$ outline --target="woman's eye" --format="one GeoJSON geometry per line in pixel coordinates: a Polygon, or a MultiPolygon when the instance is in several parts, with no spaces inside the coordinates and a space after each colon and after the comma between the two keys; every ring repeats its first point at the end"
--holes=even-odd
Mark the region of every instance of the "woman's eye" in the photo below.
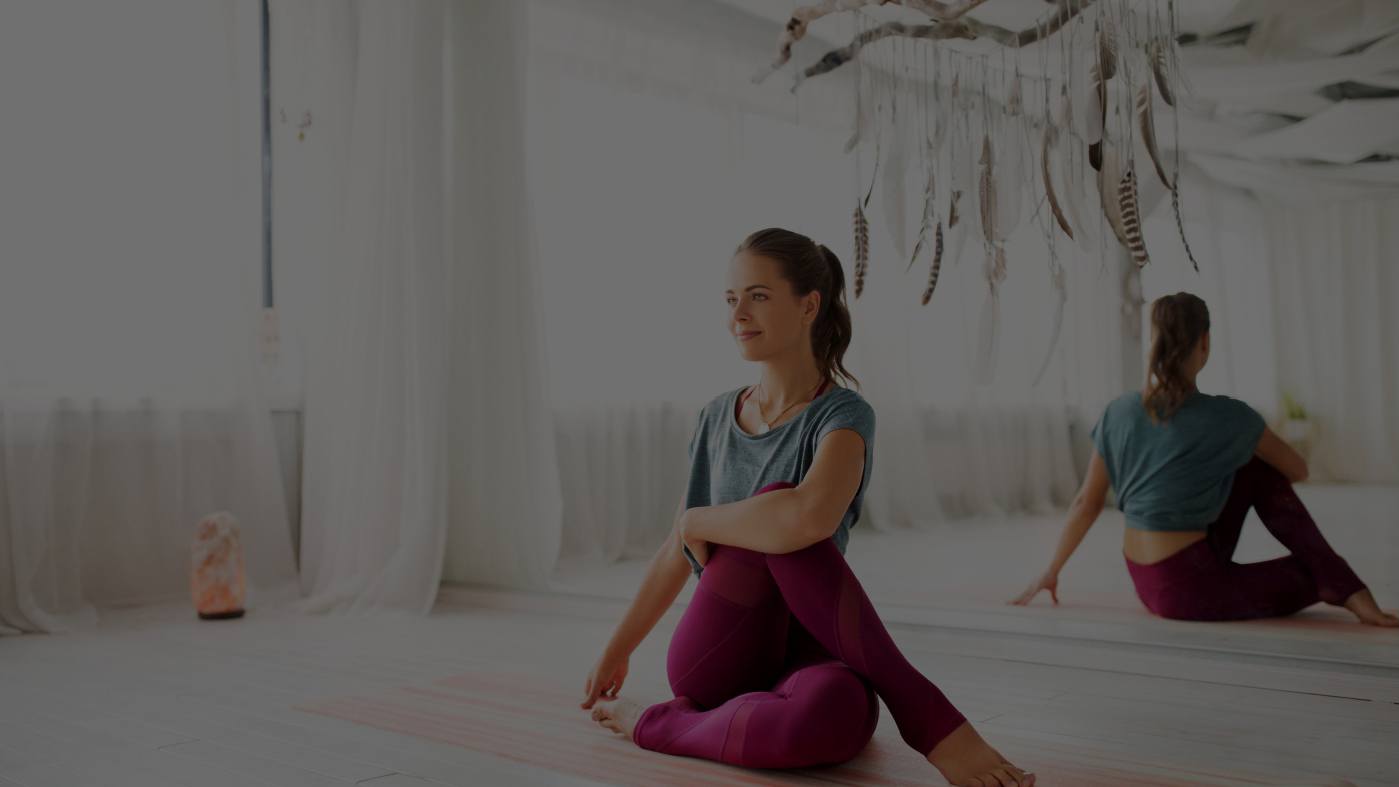
{"type": "Polygon", "coordinates": [[[768,299],[766,295],[761,293],[755,293],[753,297],[756,300],[760,299],[764,300],[768,299]]]}

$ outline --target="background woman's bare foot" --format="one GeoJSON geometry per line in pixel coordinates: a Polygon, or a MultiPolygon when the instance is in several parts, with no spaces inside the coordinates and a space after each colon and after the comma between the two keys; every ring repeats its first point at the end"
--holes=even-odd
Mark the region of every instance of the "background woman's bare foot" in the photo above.
{"type": "Polygon", "coordinates": [[[1385,627],[1399,627],[1399,618],[1380,609],[1369,589],[1361,589],[1350,596],[1344,603],[1344,607],[1355,615],[1362,623],[1385,627]]]}
{"type": "Polygon", "coordinates": [[[928,759],[940,772],[949,783],[958,787],[1031,787],[1035,782],[1035,775],[1023,771],[1008,762],[982,739],[969,722],[964,722],[936,746],[928,755],[928,759]]]}
{"type": "Polygon", "coordinates": [[[637,703],[621,698],[613,700],[600,699],[591,711],[591,718],[602,726],[626,737],[631,741],[633,731],[642,709],[637,703]]]}

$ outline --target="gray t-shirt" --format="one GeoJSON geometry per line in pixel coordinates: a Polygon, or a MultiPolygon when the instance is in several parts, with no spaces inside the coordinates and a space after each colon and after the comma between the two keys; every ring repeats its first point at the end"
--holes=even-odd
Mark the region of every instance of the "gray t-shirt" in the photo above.
{"type": "Polygon", "coordinates": [[[1235,472],[1251,460],[1266,426],[1263,417],[1243,402],[1229,397],[1193,392],[1166,423],[1153,424],[1143,404],[1141,392],[1130,392],[1111,402],[1092,432],[1095,448],[1103,459],[1128,527],[1157,531],[1203,530],[1217,519],[1230,494],[1235,472]]]}
{"type": "MultiPolygon", "coordinates": [[[[762,487],[780,480],[798,485],[810,468],[821,440],[835,429],[853,429],[863,438],[865,454],[862,482],[831,539],[843,554],[848,540],[848,529],[858,521],[863,497],[871,476],[875,419],[873,408],[854,390],[831,386],[791,419],[765,433],[750,435],[742,430],[735,419],[738,397],[746,387],[729,391],[710,401],[702,410],[689,445],[691,464],[685,500],[685,508],[719,505],[751,497],[762,487]]],[[[685,553],[697,576],[703,571],[686,548],[685,553]]]]}

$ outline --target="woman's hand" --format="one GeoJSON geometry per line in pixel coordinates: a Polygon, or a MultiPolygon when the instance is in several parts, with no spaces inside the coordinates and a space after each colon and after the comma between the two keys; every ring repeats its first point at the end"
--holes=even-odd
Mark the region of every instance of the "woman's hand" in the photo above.
{"type": "Polygon", "coordinates": [[[585,684],[585,699],[579,706],[583,709],[589,709],[599,700],[611,700],[616,698],[628,673],[630,659],[626,656],[617,656],[605,652],[590,673],[585,684]]]}
{"type": "Polygon", "coordinates": [[[682,515],[680,526],[680,533],[682,542],[702,568],[707,564],[709,552],[709,542],[696,537],[690,530],[688,522],[688,516],[682,515]]]}
{"type": "Polygon", "coordinates": [[[1009,603],[1013,605],[1027,605],[1043,590],[1048,590],[1054,605],[1058,605],[1057,590],[1058,574],[1051,571],[1044,574],[1033,582],[1025,591],[1009,603]]]}

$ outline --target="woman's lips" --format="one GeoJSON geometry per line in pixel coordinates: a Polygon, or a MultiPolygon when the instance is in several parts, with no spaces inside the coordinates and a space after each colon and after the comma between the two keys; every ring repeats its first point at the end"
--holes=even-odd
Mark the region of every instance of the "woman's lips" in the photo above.
{"type": "Polygon", "coordinates": [[[737,338],[741,341],[747,341],[761,334],[761,331],[750,331],[737,334],[737,338]]]}

